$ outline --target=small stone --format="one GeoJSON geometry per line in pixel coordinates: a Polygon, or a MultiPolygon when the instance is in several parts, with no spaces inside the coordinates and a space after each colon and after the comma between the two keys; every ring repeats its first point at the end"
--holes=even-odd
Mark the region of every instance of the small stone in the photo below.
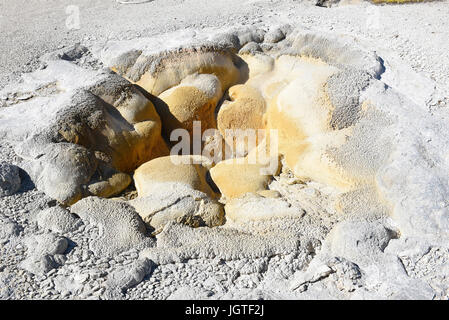
{"type": "Polygon", "coordinates": [[[21,183],[21,179],[19,175],[19,169],[17,166],[9,164],[5,162],[0,162],[0,197],[9,196],[14,194],[20,189],[21,183]]]}
{"type": "Polygon", "coordinates": [[[56,232],[63,233],[69,232],[74,230],[81,225],[81,221],[64,208],[60,206],[56,206],[44,210],[38,213],[36,218],[39,228],[51,230],[56,232]]]}
{"type": "Polygon", "coordinates": [[[140,283],[144,278],[148,274],[152,271],[153,267],[153,262],[147,259],[144,259],[135,261],[132,265],[124,267],[116,271],[110,275],[107,280],[106,285],[110,295],[113,297],[125,292],[130,288],[140,283]]]}
{"type": "Polygon", "coordinates": [[[0,244],[2,244],[7,242],[12,238],[10,237],[17,236],[19,233],[19,226],[14,222],[7,218],[0,215],[0,244]]]}

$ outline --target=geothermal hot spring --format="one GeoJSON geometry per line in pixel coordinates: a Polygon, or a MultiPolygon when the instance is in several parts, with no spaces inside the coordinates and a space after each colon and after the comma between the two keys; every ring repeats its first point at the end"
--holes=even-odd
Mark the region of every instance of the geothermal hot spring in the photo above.
{"type": "MultiPolygon", "coordinates": [[[[380,80],[385,70],[383,59],[351,37],[333,35],[286,26],[269,29],[246,28],[227,31],[185,31],[129,41],[112,42],[93,48],[77,46],[44,56],[45,68],[26,75],[20,85],[2,91],[11,107],[1,109],[2,135],[14,144],[15,152],[25,161],[24,168],[37,188],[55,201],[49,210],[69,212],[84,223],[99,226],[89,246],[97,256],[108,256],[133,248],[141,249],[140,256],[163,264],[197,258],[217,258],[226,260],[261,257],[292,253],[302,257],[306,266],[319,251],[356,260],[363,266],[365,256],[354,256],[351,245],[360,245],[360,236],[365,242],[367,255],[381,253],[391,240],[410,234],[437,235],[447,233],[437,218],[422,213],[435,211],[445,187],[435,184],[425,174],[431,165],[422,149],[423,135],[414,128],[436,121],[417,107],[409,108],[413,103],[380,80]],[[417,201],[430,184],[433,192],[417,205],[417,201]],[[242,137],[227,132],[245,133],[242,137]]],[[[445,158],[436,146],[425,151],[434,158],[445,158]]],[[[441,133],[432,133],[434,141],[445,138],[441,133]]]]}

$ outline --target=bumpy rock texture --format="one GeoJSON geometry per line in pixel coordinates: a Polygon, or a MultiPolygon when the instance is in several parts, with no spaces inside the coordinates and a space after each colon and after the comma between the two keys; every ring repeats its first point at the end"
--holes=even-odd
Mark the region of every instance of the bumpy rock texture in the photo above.
{"type": "Polygon", "coordinates": [[[24,242],[28,249],[27,257],[21,264],[22,268],[23,268],[31,273],[38,274],[44,274],[57,267],[65,262],[65,258],[63,255],[68,247],[68,240],[64,237],[51,233],[47,233],[26,238],[24,242]]]}
{"type": "Polygon", "coordinates": [[[65,233],[76,230],[80,225],[80,219],[78,219],[66,209],[58,206],[48,208],[37,213],[35,219],[38,225],[41,229],[45,229],[50,230],[54,232],[61,233],[65,233]]]}
{"type": "Polygon", "coordinates": [[[153,265],[151,261],[147,259],[138,260],[130,266],[120,269],[110,275],[107,280],[106,285],[108,292],[109,298],[120,297],[123,292],[132,287],[140,283],[144,278],[146,276],[151,273],[153,265]]]}

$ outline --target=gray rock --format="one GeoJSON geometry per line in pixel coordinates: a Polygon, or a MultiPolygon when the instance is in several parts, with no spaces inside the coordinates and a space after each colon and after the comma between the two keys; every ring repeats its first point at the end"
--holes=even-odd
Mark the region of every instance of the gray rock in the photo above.
{"type": "Polygon", "coordinates": [[[262,48],[261,47],[258,43],[254,42],[250,42],[248,43],[240,49],[239,54],[251,54],[253,55],[257,53],[258,52],[262,52],[262,48]]]}
{"type": "Polygon", "coordinates": [[[83,192],[82,185],[87,184],[95,171],[97,166],[97,161],[93,153],[81,146],[68,143],[51,143],[41,147],[35,145],[35,141],[31,139],[21,146],[21,149],[33,148],[37,149],[35,159],[29,161],[26,170],[37,187],[49,196],[63,204],[69,205],[81,199],[83,192]]]}
{"type": "Polygon", "coordinates": [[[212,227],[224,224],[225,220],[224,212],[221,204],[211,198],[206,194],[202,192],[180,184],[172,183],[160,183],[148,197],[139,197],[128,202],[133,206],[145,223],[153,228],[157,231],[161,231],[166,224],[171,221],[179,222],[194,227],[206,226],[212,227]]]}
{"type": "Polygon", "coordinates": [[[358,265],[347,260],[343,258],[338,258],[337,257],[328,262],[328,264],[335,272],[336,278],[337,278],[336,283],[337,288],[342,291],[351,292],[362,286],[362,273],[358,265]]]}
{"type": "Polygon", "coordinates": [[[378,256],[382,255],[390,240],[396,237],[396,235],[393,231],[386,228],[379,222],[353,221],[345,221],[336,225],[329,235],[327,242],[329,245],[330,251],[333,256],[345,258],[360,265],[366,265],[378,260],[378,256]]]}
{"type": "Polygon", "coordinates": [[[48,208],[39,212],[35,218],[37,222],[39,227],[43,229],[47,229],[55,232],[62,233],[70,232],[76,230],[81,224],[81,220],[76,218],[70,211],[60,206],[56,206],[54,207],[48,208]]]}
{"type": "Polygon", "coordinates": [[[154,266],[153,262],[148,259],[140,259],[128,265],[117,270],[108,276],[106,283],[106,287],[109,292],[109,295],[113,295],[119,293],[124,293],[130,288],[138,284],[149,274],[150,274],[154,266]]]}
{"type": "Polygon", "coordinates": [[[68,247],[68,240],[64,237],[59,236],[51,233],[45,233],[47,234],[35,235],[30,236],[24,239],[24,243],[28,249],[26,258],[20,265],[20,267],[33,274],[42,275],[59,266],[65,259],[61,259],[60,255],[64,254],[68,247]]]}
{"type": "Polygon", "coordinates": [[[64,237],[51,233],[45,233],[43,234],[30,236],[24,239],[24,243],[28,250],[28,255],[33,255],[42,256],[46,254],[52,255],[61,254],[65,252],[68,247],[68,240],[64,237]]]}
{"type": "Polygon", "coordinates": [[[317,0],[316,2],[316,6],[325,7],[327,7],[328,8],[337,6],[340,2],[340,0],[317,0]]]}
{"type": "Polygon", "coordinates": [[[285,39],[285,34],[282,30],[281,28],[274,28],[265,34],[264,41],[268,43],[276,43],[284,39],[285,39]]]}
{"type": "Polygon", "coordinates": [[[21,179],[19,175],[19,169],[17,166],[9,164],[5,162],[0,162],[0,197],[12,195],[17,192],[20,188],[21,184],[21,179]]]}
{"type": "Polygon", "coordinates": [[[236,32],[240,42],[241,47],[242,46],[250,42],[254,42],[259,43],[263,42],[265,33],[263,30],[255,28],[244,28],[236,32]]]}
{"type": "Polygon", "coordinates": [[[71,212],[80,216],[84,223],[94,225],[100,227],[100,234],[97,238],[92,240],[90,249],[98,256],[110,255],[134,248],[140,248],[152,245],[153,240],[147,237],[145,224],[135,210],[130,205],[123,201],[106,199],[95,197],[88,197],[81,200],[71,207],[71,212]]]}
{"type": "Polygon", "coordinates": [[[42,275],[47,273],[51,270],[58,267],[58,265],[54,259],[51,255],[46,254],[42,256],[32,255],[26,258],[20,265],[20,267],[29,272],[38,275],[42,275]]]}
{"type": "Polygon", "coordinates": [[[57,275],[54,279],[55,288],[57,291],[75,294],[78,295],[82,293],[84,288],[90,279],[90,274],[85,272],[80,271],[76,269],[68,275],[57,275]]]}
{"type": "Polygon", "coordinates": [[[328,277],[330,275],[335,272],[332,268],[325,264],[317,264],[316,265],[312,264],[309,267],[307,271],[301,271],[296,274],[290,289],[295,290],[305,285],[316,282],[328,277]]]}

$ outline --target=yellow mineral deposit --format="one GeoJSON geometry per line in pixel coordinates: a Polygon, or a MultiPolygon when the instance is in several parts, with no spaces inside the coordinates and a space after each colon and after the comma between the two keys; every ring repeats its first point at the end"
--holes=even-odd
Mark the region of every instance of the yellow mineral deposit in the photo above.
{"type": "Polygon", "coordinates": [[[241,141],[242,146],[237,145],[239,142],[235,136],[228,137],[225,130],[234,130],[251,130],[255,135],[255,142],[257,145],[259,139],[264,137],[264,135],[259,136],[255,130],[266,128],[265,114],[266,110],[266,104],[264,99],[260,92],[252,86],[246,85],[237,85],[229,88],[229,96],[232,101],[225,101],[222,105],[218,113],[217,122],[219,131],[225,139],[227,143],[235,149],[240,148],[241,147],[245,154],[252,150],[248,150],[249,144],[246,138],[241,141]]]}
{"type": "Polygon", "coordinates": [[[131,182],[131,178],[128,174],[122,173],[116,173],[109,178],[105,181],[102,181],[91,184],[88,188],[89,192],[93,195],[106,198],[113,196],[125,189],[126,189],[131,182]]]}
{"type": "Polygon", "coordinates": [[[222,161],[213,167],[210,172],[213,180],[220,190],[223,196],[227,198],[234,198],[242,196],[247,193],[256,193],[257,191],[266,189],[271,179],[271,176],[261,174],[261,170],[265,165],[249,163],[248,158],[242,158],[240,159],[230,159],[222,161]]]}
{"type": "Polygon", "coordinates": [[[267,54],[259,53],[253,54],[242,54],[241,57],[244,62],[248,64],[249,74],[249,78],[251,79],[261,74],[265,74],[273,70],[275,63],[275,59],[267,54]]]}
{"type": "MultiPolygon", "coordinates": [[[[264,53],[244,54],[238,57],[230,53],[201,51],[195,52],[184,52],[161,59],[159,69],[146,71],[137,83],[152,94],[158,96],[154,100],[155,107],[161,119],[163,132],[166,139],[174,129],[186,129],[192,138],[193,121],[201,121],[201,132],[207,129],[218,129],[227,146],[237,147],[235,137],[227,138],[227,130],[255,130],[257,139],[255,146],[244,140],[244,154],[238,159],[226,159],[205,166],[201,164],[188,164],[174,165],[172,157],[154,158],[150,149],[163,140],[156,133],[160,130],[153,106],[136,109],[138,114],[130,113],[126,105],[117,108],[130,122],[141,121],[135,124],[135,131],[124,137],[125,141],[131,140],[134,147],[128,151],[136,159],[153,158],[138,168],[134,174],[134,182],[140,197],[150,194],[155,182],[180,182],[209,195],[216,196],[206,180],[208,168],[212,179],[225,199],[239,198],[248,193],[257,194],[266,190],[270,182],[279,169],[279,154],[297,178],[304,181],[311,180],[333,188],[339,193],[349,195],[369,180],[372,186],[374,181],[353,173],[336,161],[329,151],[341,148],[354,133],[354,126],[338,129],[332,127],[331,121],[334,109],[327,92],[327,80],[341,70],[317,58],[285,54],[275,57],[264,53]],[[262,163],[254,154],[262,152],[276,164],[274,173],[261,170],[267,167],[266,161],[262,163]],[[276,133],[276,151],[270,144],[270,130],[276,133]],[[237,68],[234,62],[239,59],[247,65],[245,78],[245,68],[237,68]],[[263,130],[263,135],[258,135],[256,130],[263,130]],[[276,152],[275,160],[272,154],[272,150],[276,152]]],[[[124,159],[119,159],[117,167],[128,170],[136,166],[136,161],[127,166],[119,165],[124,159]]],[[[119,144],[120,139],[110,139],[112,145],[119,144]]],[[[336,210],[342,210],[341,202],[336,201],[336,210]]]]}
{"type": "Polygon", "coordinates": [[[209,74],[195,74],[188,76],[178,85],[165,91],[159,95],[160,100],[156,103],[156,107],[161,117],[164,124],[163,129],[166,137],[170,137],[172,131],[179,128],[186,129],[192,137],[193,131],[193,121],[201,121],[201,126],[203,130],[216,127],[215,114],[215,109],[219,100],[223,94],[220,81],[215,75],[209,74]]]}
{"type": "MultiPolygon", "coordinates": [[[[355,181],[335,163],[328,156],[326,152],[328,148],[337,148],[345,143],[347,136],[351,134],[351,128],[335,131],[329,125],[332,112],[334,108],[327,97],[324,88],[327,79],[339,70],[317,59],[288,56],[283,56],[261,67],[259,61],[271,61],[267,59],[251,59],[247,56],[244,60],[251,63],[249,69],[255,64],[257,69],[268,70],[268,72],[256,72],[254,77],[250,78],[245,85],[231,87],[229,92],[232,102],[224,103],[218,114],[218,126],[221,132],[228,128],[256,129],[261,128],[277,130],[279,142],[279,153],[284,156],[287,164],[298,177],[317,181],[337,188],[342,191],[347,191],[354,185],[355,181]]],[[[248,176],[258,171],[257,165],[242,165],[234,164],[235,179],[241,183],[228,183],[222,182],[231,175],[232,160],[218,165],[212,171],[212,177],[221,191],[229,197],[241,196],[245,192],[253,192],[265,188],[267,183],[267,177],[261,176],[249,179],[248,176]]]]}

